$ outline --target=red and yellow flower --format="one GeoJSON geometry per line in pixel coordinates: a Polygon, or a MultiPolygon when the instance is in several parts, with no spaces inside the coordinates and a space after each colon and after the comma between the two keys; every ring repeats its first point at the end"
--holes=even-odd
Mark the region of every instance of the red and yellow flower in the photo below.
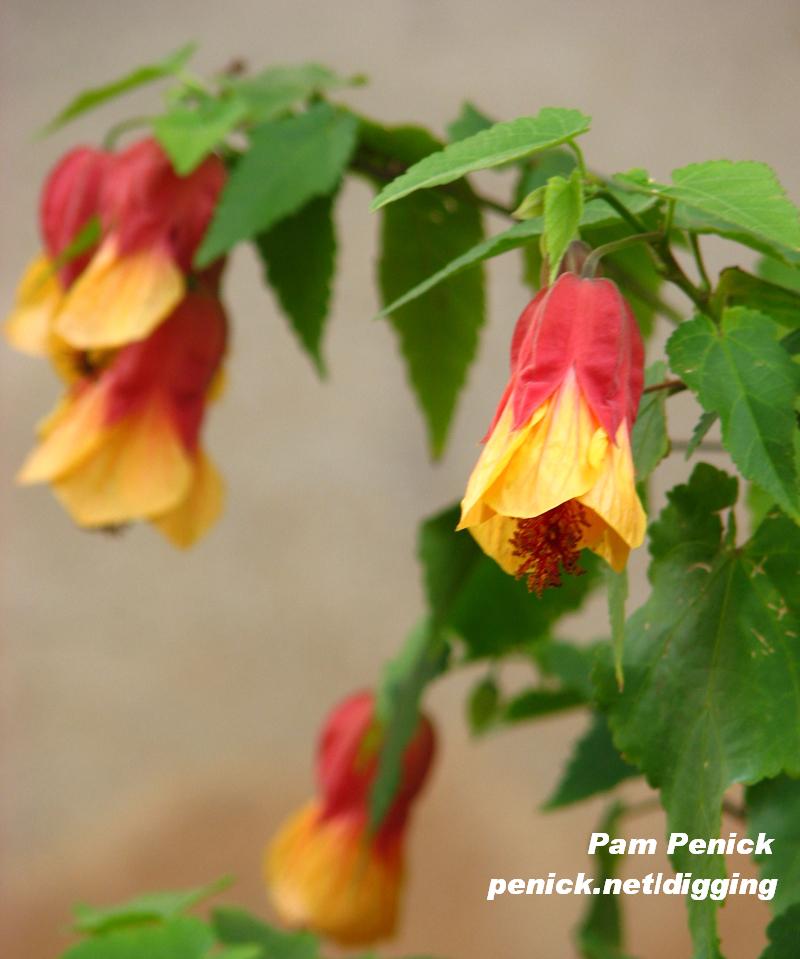
{"type": "Polygon", "coordinates": [[[104,527],[147,518],[176,545],[189,546],[213,523],[222,507],[222,487],[217,472],[201,448],[199,440],[207,400],[224,355],[227,323],[223,308],[213,292],[200,290],[187,294],[170,316],[147,339],[128,345],[117,352],[100,371],[78,379],[69,389],[66,397],[40,428],[40,441],[23,466],[18,480],[25,484],[48,482],[79,526],[104,527]]]}
{"type": "Polygon", "coordinates": [[[404,835],[412,803],[423,786],[433,758],[434,736],[430,722],[423,717],[404,755],[401,781],[389,812],[376,832],[370,833],[368,807],[370,790],[376,774],[378,753],[382,732],[375,715],[374,696],[368,692],[351,696],[332,712],[322,733],[318,753],[319,796],[294,814],[281,828],[268,847],[265,859],[265,876],[271,899],[281,919],[291,926],[312,929],[344,945],[368,944],[391,935],[395,929],[404,869],[404,835]]]}
{"type": "Polygon", "coordinates": [[[614,283],[606,279],[586,279],[565,272],[526,307],[517,323],[511,346],[511,375],[464,496],[459,529],[469,529],[480,546],[508,572],[527,579],[529,588],[539,594],[547,587],[560,585],[561,572],[578,572],[579,550],[586,547],[604,557],[617,572],[624,568],[630,550],[640,545],[645,535],[645,516],[636,492],[630,437],[643,386],[643,345],[634,316],[614,283]]]}
{"type": "Polygon", "coordinates": [[[146,337],[182,301],[193,258],[210,221],[225,180],[225,168],[217,156],[209,156],[187,177],[178,177],[161,147],[153,139],[144,139],[116,156],[103,182],[100,199],[100,215],[103,237],[98,249],[70,289],[56,320],[57,333],[73,346],[82,350],[115,347],[146,337]]]}

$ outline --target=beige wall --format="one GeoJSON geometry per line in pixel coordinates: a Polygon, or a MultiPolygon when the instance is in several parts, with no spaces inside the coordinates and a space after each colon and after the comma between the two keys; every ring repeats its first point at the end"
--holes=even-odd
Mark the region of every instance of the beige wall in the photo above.
{"type": "MultiPolygon", "coordinates": [[[[493,265],[489,323],[444,463],[434,468],[427,459],[422,431],[386,326],[372,322],[375,227],[365,187],[349,184],[337,210],[343,244],[328,346],[331,380],[320,386],[260,283],[255,260],[244,250],[232,263],[225,292],[235,324],[228,392],[211,417],[207,443],[226,474],[230,498],[224,519],[196,551],[180,556],[145,528],[114,538],[77,532],[46,491],[16,491],[11,477],[30,443],[31,425],[55,400],[55,381],[41,365],[2,351],[3,686],[4,959],[49,959],[63,942],[68,903],[77,900],[104,902],[140,889],[188,884],[231,871],[240,878],[232,897],[263,910],[258,874],[260,846],[284,814],[308,793],[314,732],[327,707],[350,689],[371,683],[421,609],[413,530],[421,516],[458,496],[503,380],[510,327],[525,299],[514,259],[493,265]]],[[[316,58],[344,71],[364,70],[373,85],[352,95],[352,104],[389,121],[422,120],[441,130],[467,94],[498,118],[533,112],[541,105],[578,106],[595,116],[587,147],[592,164],[609,170],[641,165],[664,177],[673,166],[708,157],[762,158],[776,165],[793,197],[800,197],[797,109],[800,20],[794,0],[674,0],[670,3],[413,0],[339,2],[4,0],[0,16],[2,125],[0,301],[9,303],[17,276],[37,245],[35,218],[38,184],[56,157],[77,139],[94,140],[121,111],[147,111],[155,100],[134,96],[40,143],[30,136],[76,90],[195,38],[202,44],[198,65],[210,71],[241,55],[256,66],[316,58]]],[[[483,902],[488,876],[586,869],[585,843],[602,803],[546,817],[535,810],[553,785],[580,723],[567,717],[472,745],[463,728],[461,704],[472,675],[448,679],[430,698],[441,731],[441,761],[413,831],[407,917],[397,949],[460,958],[531,955],[570,959],[567,929],[582,904],[566,899],[483,902]]],[[[687,955],[681,903],[655,900],[631,909],[632,949],[651,959],[687,955]]],[[[730,959],[756,955],[764,909],[733,904],[723,911],[730,959]]],[[[601,603],[575,623],[575,636],[597,635],[606,627],[601,603]]],[[[639,835],[660,835],[663,823],[655,816],[634,825],[639,835]]],[[[687,435],[692,410],[677,406],[676,433],[687,435]]]]}

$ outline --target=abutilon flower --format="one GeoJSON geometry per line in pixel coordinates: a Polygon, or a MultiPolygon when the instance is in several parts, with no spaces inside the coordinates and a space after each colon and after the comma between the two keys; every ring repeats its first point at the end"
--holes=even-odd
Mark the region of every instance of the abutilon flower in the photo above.
{"type": "Polygon", "coordinates": [[[209,156],[187,177],[179,177],[174,171],[166,154],[154,139],[144,139],[116,155],[103,181],[98,205],[104,239],[69,291],[56,318],[57,333],[73,346],[83,350],[115,347],[146,337],[172,312],[184,295],[193,257],[207,228],[225,180],[225,169],[219,157],[209,156]]]}
{"type": "Polygon", "coordinates": [[[40,427],[40,441],[23,466],[18,480],[25,484],[49,482],[78,525],[102,528],[139,519],[150,519],[175,545],[188,546],[212,524],[221,509],[222,495],[221,480],[198,443],[207,401],[225,350],[227,324],[223,307],[212,291],[201,289],[187,294],[174,311],[148,338],[121,348],[101,370],[75,380],[63,401],[40,427]]]}
{"type": "Polygon", "coordinates": [[[100,212],[100,197],[112,160],[112,153],[88,147],[78,147],[67,153],[58,163],[47,178],[41,196],[39,217],[44,249],[28,266],[19,285],[14,306],[6,324],[5,333],[11,344],[22,351],[37,355],[46,355],[54,349],[54,323],[69,288],[88,264],[97,248],[91,246],[66,262],[59,263],[81,232],[100,212]]]}
{"type": "Polygon", "coordinates": [[[403,758],[401,781],[392,804],[381,826],[372,834],[369,828],[369,793],[375,778],[382,731],[376,716],[373,693],[366,692],[350,696],[331,713],[325,725],[318,748],[317,766],[319,795],[287,820],[267,848],[264,867],[268,892],[281,919],[293,927],[309,928],[345,945],[367,944],[391,935],[395,928],[404,869],[403,840],[411,806],[424,784],[434,753],[434,732],[429,720],[423,716],[403,758]]]}
{"type": "Polygon", "coordinates": [[[634,316],[614,283],[606,279],[586,279],[564,272],[550,288],[542,290],[520,315],[511,343],[511,375],[463,499],[459,529],[468,528],[480,546],[508,572],[527,579],[529,588],[539,594],[547,587],[560,585],[562,572],[578,573],[579,552],[585,546],[605,558],[617,572],[624,568],[630,550],[643,542],[646,521],[635,487],[630,437],[643,386],[643,345],[634,316]]]}

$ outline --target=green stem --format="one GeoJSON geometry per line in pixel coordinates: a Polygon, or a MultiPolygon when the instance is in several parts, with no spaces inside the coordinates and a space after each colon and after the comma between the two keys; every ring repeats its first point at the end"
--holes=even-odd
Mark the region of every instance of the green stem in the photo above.
{"type": "Polygon", "coordinates": [[[646,232],[627,236],[600,246],[593,249],[586,259],[581,272],[582,278],[590,278],[594,276],[599,261],[605,256],[626,248],[636,243],[647,242],[660,239],[661,234],[654,232],[646,232]]]}
{"type": "Polygon", "coordinates": [[[107,150],[113,150],[121,136],[128,132],[151,124],[154,117],[146,116],[136,116],[120,122],[111,127],[106,134],[103,141],[103,148],[107,150]]]}
{"type": "Polygon", "coordinates": [[[711,290],[711,283],[706,269],[699,242],[698,234],[690,231],[689,236],[690,245],[701,282],[702,289],[707,293],[711,290]]]}
{"type": "Polygon", "coordinates": [[[583,180],[587,180],[587,169],[583,153],[577,142],[573,140],[569,140],[568,145],[575,154],[579,171],[583,180]]]}

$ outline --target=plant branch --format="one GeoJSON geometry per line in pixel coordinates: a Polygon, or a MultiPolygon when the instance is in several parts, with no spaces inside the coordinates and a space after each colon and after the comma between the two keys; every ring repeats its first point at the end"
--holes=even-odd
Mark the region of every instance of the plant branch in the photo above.
{"type": "Polygon", "coordinates": [[[698,235],[693,232],[688,232],[690,245],[700,278],[702,288],[707,294],[711,289],[712,285],[707,272],[701,250],[698,235]]]}
{"type": "Polygon", "coordinates": [[[680,379],[670,379],[654,384],[643,389],[643,393],[651,393],[663,390],[668,390],[672,394],[684,391],[688,388],[685,382],[680,379]]]}
{"type": "Polygon", "coordinates": [[[600,259],[605,256],[626,248],[631,245],[643,242],[649,242],[660,238],[660,234],[653,232],[645,232],[624,237],[599,246],[593,249],[584,262],[581,274],[584,279],[593,277],[600,259]]]}

